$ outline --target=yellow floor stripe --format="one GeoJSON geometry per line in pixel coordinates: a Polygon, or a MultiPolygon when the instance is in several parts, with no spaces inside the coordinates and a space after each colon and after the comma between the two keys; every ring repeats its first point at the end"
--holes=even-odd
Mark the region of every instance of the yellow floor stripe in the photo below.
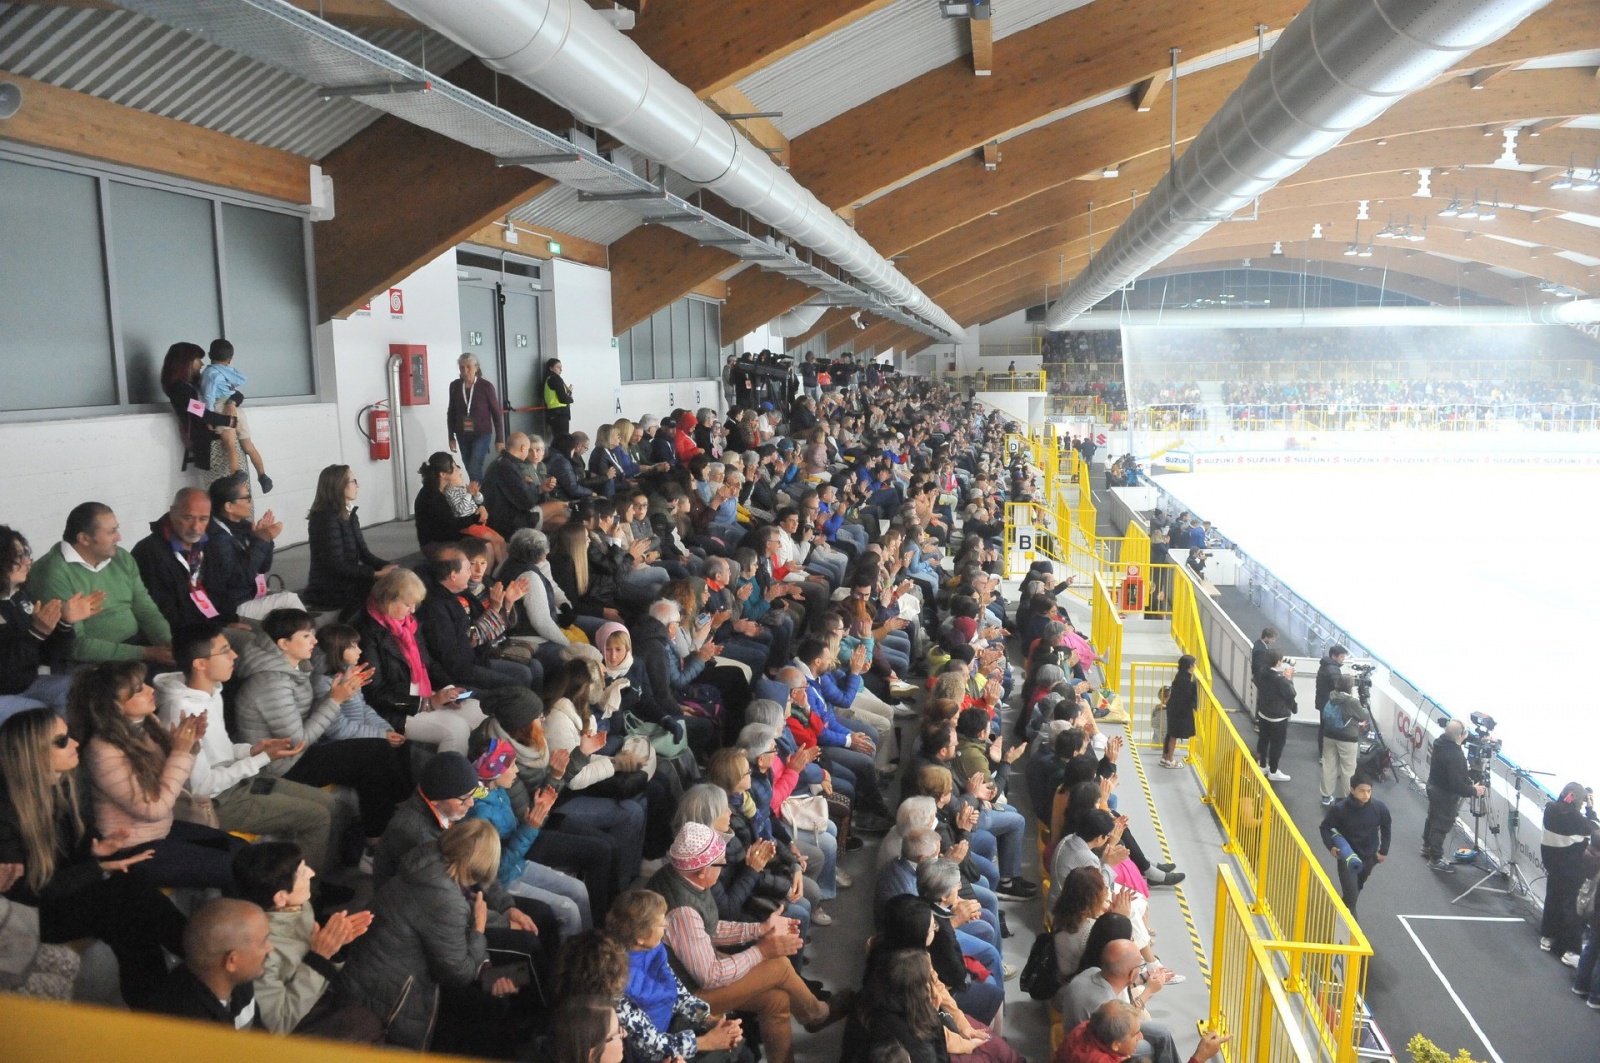
{"type": "MultiPolygon", "coordinates": [[[[1134,767],[1144,794],[1162,857],[1159,862],[1172,862],[1172,854],[1158,814],[1146,773],[1136,744],[1128,740],[1126,744],[1132,755],[1134,767]]],[[[1182,884],[1173,887],[1204,981],[1209,987],[1211,975],[1205,946],[1199,933],[1182,884]]]]}

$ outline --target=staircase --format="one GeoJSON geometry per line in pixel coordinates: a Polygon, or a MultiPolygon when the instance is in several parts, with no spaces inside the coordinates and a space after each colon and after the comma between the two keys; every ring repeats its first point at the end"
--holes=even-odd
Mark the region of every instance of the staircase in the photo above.
{"type": "Polygon", "coordinates": [[[1208,435],[1214,436],[1229,431],[1232,426],[1231,418],[1225,407],[1221,382],[1208,381],[1198,384],[1201,397],[1201,404],[1205,411],[1207,431],[1208,435]]]}

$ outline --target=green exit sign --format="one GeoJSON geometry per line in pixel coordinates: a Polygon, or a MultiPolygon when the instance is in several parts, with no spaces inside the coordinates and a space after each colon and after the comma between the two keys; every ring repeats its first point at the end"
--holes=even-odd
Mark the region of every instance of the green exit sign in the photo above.
{"type": "Polygon", "coordinates": [[[550,239],[547,244],[548,252],[553,255],[557,255],[561,254],[561,243],[550,239]]]}

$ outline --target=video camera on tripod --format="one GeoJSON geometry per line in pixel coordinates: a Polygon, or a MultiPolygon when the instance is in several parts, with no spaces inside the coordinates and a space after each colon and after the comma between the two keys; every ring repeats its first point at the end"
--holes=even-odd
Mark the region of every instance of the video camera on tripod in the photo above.
{"type": "Polygon", "coordinates": [[[1361,704],[1370,711],[1371,707],[1370,697],[1373,685],[1372,677],[1377,665],[1371,664],[1352,664],[1351,669],[1355,674],[1356,693],[1361,704]]]}
{"type": "MultiPolygon", "coordinates": [[[[1472,712],[1469,717],[1471,730],[1464,743],[1464,751],[1468,764],[1469,775],[1473,782],[1488,786],[1491,779],[1490,764],[1499,753],[1503,745],[1502,740],[1491,737],[1498,721],[1483,712],[1472,712]]],[[[1487,814],[1487,790],[1485,796],[1472,798],[1469,803],[1469,810],[1473,816],[1480,818],[1487,814]]],[[[1491,833],[1498,833],[1498,827],[1491,827],[1491,833]]]]}

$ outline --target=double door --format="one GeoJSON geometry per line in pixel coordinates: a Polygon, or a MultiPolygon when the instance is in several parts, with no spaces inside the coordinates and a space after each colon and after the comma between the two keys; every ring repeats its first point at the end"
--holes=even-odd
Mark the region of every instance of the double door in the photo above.
{"type": "Polygon", "coordinates": [[[507,432],[543,432],[545,425],[542,410],[529,410],[543,405],[541,384],[543,361],[540,336],[540,288],[527,279],[472,267],[458,267],[462,352],[476,355],[484,378],[494,383],[507,411],[507,432]]]}

